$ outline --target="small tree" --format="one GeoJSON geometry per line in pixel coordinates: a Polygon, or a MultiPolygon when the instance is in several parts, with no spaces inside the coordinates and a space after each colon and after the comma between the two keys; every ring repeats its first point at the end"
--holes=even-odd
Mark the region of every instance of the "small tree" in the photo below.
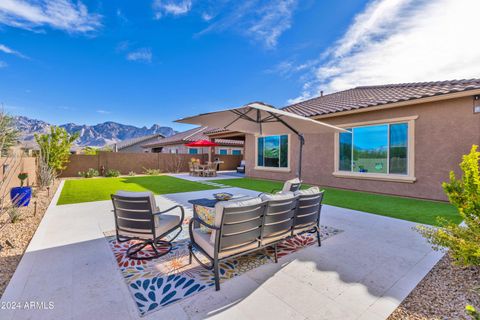
{"type": "Polygon", "coordinates": [[[0,109],[0,168],[3,168],[4,172],[0,181],[0,214],[4,212],[5,205],[8,201],[6,196],[8,192],[6,187],[13,178],[15,172],[14,168],[21,164],[21,151],[12,147],[16,145],[19,138],[19,132],[16,128],[14,119],[9,115],[0,109]]]}
{"type": "Polygon", "coordinates": [[[66,163],[68,163],[70,154],[70,150],[74,142],[79,136],[77,133],[70,135],[64,128],[58,127],[50,127],[50,133],[47,134],[35,135],[35,139],[39,146],[42,154],[48,155],[48,166],[53,169],[56,175],[57,175],[66,168],[66,163]]]}
{"type": "Polygon", "coordinates": [[[16,128],[14,119],[9,115],[3,111],[0,111],[0,147],[1,155],[3,156],[8,153],[9,149],[16,144],[19,138],[19,132],[16,128]]]}
{"type": "Polygon", "coordinates": [[[460,167],[463,171],[463,175],[461,179],[457,179],[453,171],[450,174],[450,182],[442,185],[451,203],[456,206],[464,222],[460,226],[444,219],[439,220],[441,228],[423,227],[419,227],[420,233],[428,239],[435,249],[446,248],[450,249],[450,254],[454,259],[457,264],[465,266],[480,266],[480,171],[479,166],[480,154],[477,150],[478,146],[474,145],[468,155],[464,155],[460,167]]]}
{"type": "Polygon", "coordinates": [[[49,166],[49,157],[48,150],[46,150],[42,151],[41,148],[38,157],[38,183],[41,188],[43,188],[47,187],[51,185],[55,177],[55,170],[49,166]]]}
{"type": "Polygon", "coordinates": [[[94,147],[89,146],[85,146],[87,147],[84,147],[82,151],[83,151],[83,154],[88,155],[97,155],[99,151],[99,149],[94,147]]]}

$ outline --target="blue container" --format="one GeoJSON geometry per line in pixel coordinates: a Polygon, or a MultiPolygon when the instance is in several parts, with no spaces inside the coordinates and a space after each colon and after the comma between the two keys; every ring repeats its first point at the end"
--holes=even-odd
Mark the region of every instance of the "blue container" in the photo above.
{"type": "Polygon", "coordinates": [[[18,207],[24,207],[29,205],[31,199],[32,193],[32,188],[30,187],[15,187],[11,189],[10,194],[11,200],[14,205],[18,207]]]}

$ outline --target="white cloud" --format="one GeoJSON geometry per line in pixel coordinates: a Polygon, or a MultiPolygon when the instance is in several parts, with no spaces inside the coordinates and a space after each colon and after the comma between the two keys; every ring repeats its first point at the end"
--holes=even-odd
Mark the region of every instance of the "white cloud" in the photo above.
{"type": "Polygon", "coordinates": [[[21,53],[10,48],[5,45],[1,44],[0,45],[0,51],[5,53],[15,55],[22,58],[27,58],[26,56],[21,53]]]}
{"type": "Polygon", "coordinates": [[[0,0],[0,24],[27,29],[35,29],[47,26],[66,31],[70,33],[84,33],[96,30],[101,26],[101,16],[97,14],[90,14],[86,6],[80,1],[73,2],[69,0],[40,0],[36,1],[30,0],[0,0]]]}
{"type": "Polygon", "coordinates": [[[150,63],[152,60],[152,53],[150,48],[141,48],[134,51],[128,53],[126,57],[128,61],[138,61],[150,63]]]}
{"type": "Polygon", "coordinates": [[[251,34],[255,37],[257,41],[263,41],[268,48],[272,48],[276,46],[279,38],[283,33],[291,27],[292,14],[297,2],[296,0],[285,0],[281,1],[274,1],[271,3],[260,8],[258,12],[259,17],[258,21],[253,22],[247,32],[251,34]]]}
{"type": "Polygon", "coordinates": [[[130,41],[126,40],[127,41],[122,41],[118,43],[115,50],[118,52],[121,52],[127,50],[130,46],[131,45],[130,41]]]}
{"type": "Polygon", "coordinates": [[[291,27],[293,14],[297,6],[298,0],[271,0],[267,1],[251,0],[247,0],[239,2],[234,2],[229,8],[222,8],[221,12],[213,20],[211,14],[201,14],[205,21],[213,21],[207,28],[197,34],[202,35],[211,32],[223,31],[232,29],[242,34],[247,37],[252,38],[257,42],[262,43],[266,48],[271,49],[277,46],[278,40],[283,33],[291,27]]]}
{"type": "Polygon", "coordinates": [[[111,112],[109,111],[104,110],[100,109],[95,111],[100,114],[111,114],[111,112]]]}
{"type": "Polygon", "coordinates": [[[214,17],[213,15],[207,12],[203,12],[201,15],[201,16],[203,20],[208,22],[209,21],[213,19],[214,17]]]}
{"type": "Polygon", "coordinates": [[[125,23],[124,24],[129,22],[128,18],[125,15],[120,8],[117,8],[116,13],[116,15],[118,19],[121,23],[125,23]]]}
{"type": "Polygon", "coordinates": [[[166,0],[168,1],[160,0],[155,0],[153,4],[153,8],[155,12],[155,18],[158,19],[165,15],[171,15],[176,16],[183,15],[187,13],[191,10],[192,6],[192,0],[166,0]]]}
{"type": "Polygon", "coordinates": [[[476,0],[377,0],[369,3],[363,12],[357,15],[348,30],[338,42],[323,54],[310,69],[309,80],[304,83],[304,87],[300,97],[290,100],[292,102],[318,95],[319,90],[330,91],[341,90],[361,85],[455,79],[480,77],[480,42],[476,41],[478,28],[477,17],[480,7],[480,1],[476,0]]]}

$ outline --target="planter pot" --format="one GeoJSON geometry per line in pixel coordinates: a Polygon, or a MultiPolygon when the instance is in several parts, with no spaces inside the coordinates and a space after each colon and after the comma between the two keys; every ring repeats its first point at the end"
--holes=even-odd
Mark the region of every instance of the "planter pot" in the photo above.
{"type": "Polygon", "coordinates": [[[15,187],[11,189],[10,194],[11,199],[12,203],[16,205],[18,207],[24,207],[29,205],[31,199],[32,193],[32,188],[30,187],[15,187]]]}

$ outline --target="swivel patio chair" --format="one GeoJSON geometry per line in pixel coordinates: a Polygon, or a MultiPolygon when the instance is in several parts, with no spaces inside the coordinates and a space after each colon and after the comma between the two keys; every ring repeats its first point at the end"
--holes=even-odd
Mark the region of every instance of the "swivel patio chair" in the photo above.
{"type": "MultiPolygon", "coordinates": [[[[299,178],[295,178],[285,181],[285,182],[282,188],[283,189],[274,189],[270,191],[270,194],[282,193],[295,192],[299,190],[300,190],[302,182],[299,178]]],[[[261,196],[265,194],[267,193],[261,193],[257,196],[261,196]]]]}
{"type": "Polygon", "coordinates": [[[168,253],[172,248],[172,241],[179,235],[182,230],[182,223],[184,219],[184,210],[182,206],[177,205],[161,212],[156,205],[153,193],[149,192],[132,192],[120,191],[111,196],[115,221],[117,242],[123,242],[133,240],[138,241],[127,249],[126,255],[131,259],[146,260],[157,258],[168,253]],[[180,212],[180,216],[169,214],[165,214],[177,208],[180,212]],[[142,251],[148,246],[152,248],[153,253],[146,254],[142,251]],[[168,240],[162,239],[178,229],[176,234],[168,240]]]}

